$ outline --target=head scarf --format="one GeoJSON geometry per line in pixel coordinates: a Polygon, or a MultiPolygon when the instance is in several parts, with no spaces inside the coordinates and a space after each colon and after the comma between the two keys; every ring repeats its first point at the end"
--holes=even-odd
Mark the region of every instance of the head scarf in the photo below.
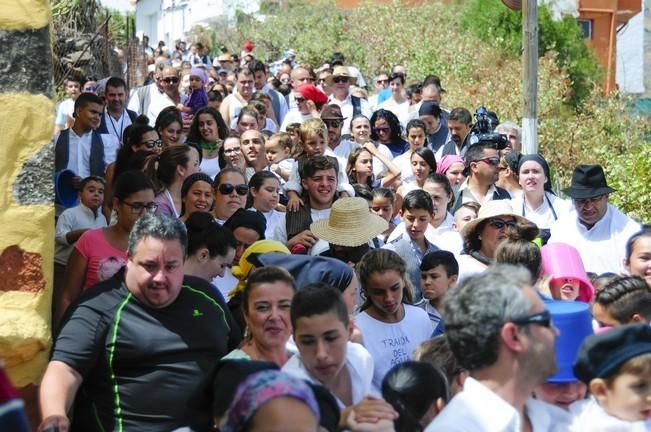
{"type": "Polygon", "coordinates": [[[541,155],[537,154],[528,154],[526,155],[521,155],[517,169],[518,170],[517,174],[519,175],[520,170],[523,164],[528,161],[534,161],[538,163],[542,167],[547,180],[544,185],[544,190],[548,192],[553,193],[551,185],[551,174],[550,169],[545,159],[541,155]]]}
{"type": "Polygon", "coordinates": [[[452,164],[456,163],[460,163],[465,166],[464,159],[457,155],[444,155],[440,161],[437,165],[436,172],[440,174],[445,174],[452,164]]]}
{"type": "Polygon", "coordinates": [[[260,254],[252,259],[262,266],[270,266],[275,265],[283,268],[290,272],[295,279],[296,285],[299,290],[309,284],[321,282],[328,284],[343,292],[348,286],[352,280],[354,273],[351,267],[339,260],[332,258],[319,256],[297,255],[289,255],[274,253],[268,254],[260,254]]]}
{"type": "Polygon", "coordinates": [[[257,410],[265,404],[278,397],[290,397],[305,403],[319,422],[320,412],[313,391],[305,381],[282,372],[273,370],[267,370],[250,375],[238,388],[230,408],[227,423],[224,428],[224,432],[239,432],[246,429],[255,415],[257,410]]]}
{"type": "Polygon", "coordinates": [[[195,76],[199,78],[203,81],[204,86],[208,84],[208,76],[205,70],[201,68],[195,67],[193,67],[190,72],[190,76],[195,76]]]}
{"type": "Polygon", "coordinates": [[[248,259],[251,254],[264,254],[274,252],[289,255],[290,253],[286,246],[279,242],[271,240],[259,240],[247,248],[242,255],[238,264],[232,268],[232,272],[233,276],[239,279],[237,286],[229,293],[229,297],[232,297],[238,293],[243,291],[246,281],[255,264],[248,259]]]}

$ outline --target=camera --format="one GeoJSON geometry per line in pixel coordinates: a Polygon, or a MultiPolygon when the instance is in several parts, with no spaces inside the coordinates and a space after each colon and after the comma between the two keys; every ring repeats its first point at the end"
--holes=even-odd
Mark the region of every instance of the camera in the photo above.
{"type": "Polygon", "coordinates": [[[496,113],[492,111],[488,111],[483,105],[476,109],[474,116],[476,120],[470,132],[471,134],[470,142],[474,144],[478,143],[483,144],[487,143],[492,144],[496,150],[502,150],[507,147],[508,139],[506,135],[502,134],[494,133],[494,130],[499,123],[499,120],[496,113]]]}

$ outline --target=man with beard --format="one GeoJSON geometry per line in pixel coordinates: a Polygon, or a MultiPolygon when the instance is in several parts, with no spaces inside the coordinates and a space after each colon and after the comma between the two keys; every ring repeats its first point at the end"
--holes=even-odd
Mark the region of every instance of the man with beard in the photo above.
{"type": "Polygon", "coordinates": [[[121,146],[123,143],[123,133],[126,128],[134,122],[137,116],[136,112],[126,109],[127,89],[126,83],[122,78],[116,77],[110,77],[106,83],[105,88],[104,97],[106,104],[104,112],[102,116],[98,132],[104,134],[110,134],[115,136],[121,146]]]}
{"type": "Polygon", "coordinates": [[[161,80],[163,87],[163,93],[153,92],[150,105],[146,114],[149,120],[149,124],[153,127],[160,112],[165,108],[171,106],[176,106],[185,102],[186,96],[180,93],[179,89],[180,81],[180,73],[178,69],[170,66],[163,68],[161,75],[161,80]]]}
{"type": "Polygon", "coordinates": [[[575,210],[558,218],[551,227],[551,235],[549,243],[560,242],[572,245],[579,251],[586,271],[600,274],[606,272],[625,273],[624,262],[626,255],[626,245],[629,238],[640,230],[640,225],[609,203],[609,195],[617,190],[608,186],[603,169],[600,165],[578,165],[574,171],[570,187],[562,191],[572,199],[575,210]]]}
{"type": "Polygon", "coordinates": [[[556,372],[555,341],[559,331],[551,323],[551,317],[540,297],[530,285],[531,276],[525,268],[506,265],[495,265],[481,274],[468,277],[451,291],[444,301],[444,313],[446,325],[446,336],[452,351],[463,369],[469,371],[470,376],[465,381],[462,389],[427,428],[426,432],[439,431],[453,432],[458,431],[488,432],[493,431],[555,431],[567,430],[567,419],[561,411],[531,397],[533,389],[556,372]]]}
{"type": "Polygon", "coordinates": [[[492,143],[478,143],[469,147],[465,157],[465,163],[468,176],[464,182],[459,186],[459,194],[455,202],[455,207],[452,213],[464,203],[472,201],[476,202],[482,205],[491,200],[502,199],[510,199],[511,197],[507,191],[495,185],[498,178],[499,170],[499,154],[492,143]]]}
{"type": "Polygon", "coordinates": [[[162,80],[162,72],[166,65],[166,64],[162,62],[155,65],[151,65],[148,67],[153,68],[153,81],[137,88],[131,93],[128,105],[128,109],[141,114],[146,115],[152,100],[157,94],[158,96],[164,92],[164,84],[162,80]]]}
{"type": "Polygon", "coordinates": [[[239,332],[222,298],[184,278],[184,264],[188,241],[185,227],[179,219],[148,213],[140,217],[129,234],[128,259],[125,269],[112,278],[94,287],[70,312],[57,338],[51,359],[40,387],[40,403],[43,419],[39,431],[53,426],[62,431],[131,430],[165,432],[190,425],[193,415],[190,406],[192,391],[212,369],[219,359],[240,343],[239,332]],[[74,402],[74,418],[69,417],[74,402]]]}
{"type": "Polygon", "coordinates": [[[472,115],[466,108],[455,108],[450,113],[448,117],[447,124],[450,136],[450,140],[436,152],[436,160],[440,161],[443,156],[448,155],[455,155],[464,156],[470,145],[470,133],[472,126],[472,115]]]}

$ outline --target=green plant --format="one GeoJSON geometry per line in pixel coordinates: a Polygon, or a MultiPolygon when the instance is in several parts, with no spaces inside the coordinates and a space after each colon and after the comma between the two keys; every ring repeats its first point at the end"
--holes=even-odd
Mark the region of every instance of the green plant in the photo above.
{"type": "MultiPolygon", "coordinates": [[[[557,55],[556,59],[560,66],[566,69],[573,90],[569,97],[571,104],[578,107],[590,94],[601,73],[600,67],[593,53],[583,41],[582,34],[574,18],[570,16],[566,16],[557,21],[553,20],[547,7],[540,5],[538,13],[539,37],[539,52],[541,56],[553,50],[557,55]]],[[[465,4],[462,21],[462,26],[464,30],[473,34],[494,46],[516,55],[522,51],[522,13],[507,8],[498,0],[470,0],[465,4]]]]}

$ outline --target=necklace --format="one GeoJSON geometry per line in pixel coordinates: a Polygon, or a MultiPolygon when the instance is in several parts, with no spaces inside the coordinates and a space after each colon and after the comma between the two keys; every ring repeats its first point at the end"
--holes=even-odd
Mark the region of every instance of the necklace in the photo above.
{"type": "Polygon", "coordinates": [[[218,149],[219,145],[223,142],[221,140],[217,140],[212,142],[206,142],[202,140],[201,139],[200,145],[203,150],[205,150],[209,152],[213,152],[218,149]]]}

